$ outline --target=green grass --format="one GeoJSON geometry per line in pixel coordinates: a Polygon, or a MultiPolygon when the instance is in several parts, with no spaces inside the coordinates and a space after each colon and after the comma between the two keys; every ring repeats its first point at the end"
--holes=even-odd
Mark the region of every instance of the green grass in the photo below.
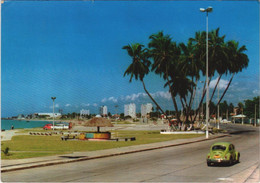
{"type": "Polygon", "coordinates": [[[9,146],[11,155],[7,156],[1,153],[1,159],[18,159],[34,157],[46,156],[60,154],[65,154],[75,152],[87,151],[91,151],[129,146],[143,144],[165,141],[177,139],[181,139],[198,137],[203,135],[193,135],[189,134],[181,135],[161,135],[159,131],[112,131],[112,138],[122,137],[136,137],[136,141],[79,141],[62,141],[60,136],[37,136],[23,135],[15,136],[9,141],[3,141],[1,144],[1,148],[4,149],[9,146]]]}

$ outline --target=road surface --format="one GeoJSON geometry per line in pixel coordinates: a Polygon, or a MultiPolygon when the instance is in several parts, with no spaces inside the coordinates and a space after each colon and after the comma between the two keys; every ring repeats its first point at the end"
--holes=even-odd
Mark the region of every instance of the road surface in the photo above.
{"type": "Polygon", "coordinates": [[[246,171],[253,167],[257,167],[259,163],[259,128],[231,124],[226,126],[226,128],[233,131],[232,135],[219,139],[161,149],[137,153],[112,157],[65,164],[31,169],[2,173],[1,177],[3,182],[243,182],[248,175],[246,171]],[[230,166],[222,166],[208,167],[206,164],[206,156],[209,150],[210,145],[217,141],[229,141],[235,144],[236,148],[241,154],[240,163],[230,166]]]}

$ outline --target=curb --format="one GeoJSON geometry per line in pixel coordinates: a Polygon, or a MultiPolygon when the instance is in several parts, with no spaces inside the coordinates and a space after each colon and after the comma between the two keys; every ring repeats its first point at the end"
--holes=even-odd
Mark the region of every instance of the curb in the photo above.
{"type": "Polygon", "coordinates": [[[156,147],[142,149],[138,150],[123,152],[119,153],[115,153],[104,155],[97,156],[91,157],[86,157],[70,160],[58,160],[57,162],[41,163],[34,165],[30,165],[22,167],[10,168],[1,168],[1,173],[13,171],[40,167],[56,165],[60,164],[71,163],[82,161],[104,158],[109,157],[135,153],[149,151],[153,150],[160,149],[177,146],[189,144],[206,141],[224,137],[229,136],[231,135],[227,134],[224,134],[226,135],[222,135],[206,139],[197,140],[193,141],[180,143],[176,144],[167,145],[156,147]]]}

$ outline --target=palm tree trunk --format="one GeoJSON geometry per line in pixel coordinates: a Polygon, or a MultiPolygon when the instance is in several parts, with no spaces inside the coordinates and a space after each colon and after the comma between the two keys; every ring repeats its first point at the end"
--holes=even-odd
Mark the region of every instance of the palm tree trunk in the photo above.
{"type": "Polygon", "coordinates": [[[181,103],[184,111],[185,107],[183,100],[182,100],[180,96],[180,98],[181,103]]]}
{"type": "MultiPolygon", "coordinates": [[[[184,112],[185,110],[185,118],[187,115],[187,105],[186,101],[184,105],[184,100],[183,97],[182,99],[180,95],[180,99],[182,106],[183,110],[183,114],[184,112]]],[[[184,115],[182,116],[183,118],[184,115]]],[[[184,117],[183,119],[185,119],[184,117]]]]}
{"type": "MultiPolygon", "coordinates": [[[[196,97],[197,87],[198,79],[196,79],[196,83],[194,91],[194,94],[191,105],[192,105],[196,97]]],[[[193,123],[194,122],[192,118],[192,115],[190,115],[191,122],[193,123]]],[[[195,111],[194,110],[193,115],[195,115],[195,111]]],[[[199,108],[199,103],[198,106],[199,108]]],[[[196,109],[196,106],[195,107],[196,109]]]]}
{"type": "Polygon", "coordinates": [[[180,116],[179,115],[177,103],[175,98],[172,93],[172,87],[171,89],[169,78],[168,73],[166,73],[167,80],[170,92],[173,102],[175,108],[177,121],[180,122],[180,116]]]}
{"type": "Polygon", "coordinates": [[[163,114],[165,115],[168,121],[169,121],[169,120],[166,114],[159,105],[153,98],[147,90],[145,84],[143,80],[141,80],[141,81],[143,85],[143,87],[145,91],[147,94],[157,107],[162,113],[163,114]]]}
{"type": "Polygon", "coordinates": [[[220,74],[217,82],[214,88],[212,95],[210,99],[210,100],[209,104],[211,102],[217,87],[219,83],[222,76],[222,73],[221,76],[220,74]]]}
{"type": "Polygon", "coordinates": [[[199,104],[194,117],[193,122],[194,122],[196,118],[202,103],[206,93],[205,86],[206,88],[206,82],[204,82],[203,93],[199,104]]]}
{"type": "MultiPolygon", "coordinates": [[[[183,100],[182,100],[180,96],[180,100],[182,105],[182,111],[184,111],[185,107],[183,100]]],[[[183,119],[183,112],[181,116],[182,116],[183,119]]]]}
{"type": "Polygon", "coordinates": [[[180,116],[179,115],[177,103],[175,97],[173,97],[173,101],[176,112],[176,117],[178,122],[180,122],[180,116]]]}
{"type": "Polygon", "coordinates": [[[223,98],[229,87],[232,81],[235,74],[234,72],[226,88],[218,102],[217,105],[219,105],[219,104],[223,98]]]}
{"type": "MultiPolygon", "coordinates": [[[[203,90],[203,94],[200,102],[198,107],[196,111],[196,113],[194,117],[193,122],[194,122],[197,116],[199,110],[204,99],[206,92],[206,88],[205,90],[206,86],[206,82],[205,82],[203,90]]],[[[211,81],[212,77],[212,75],[209,79],[208,84],[208,86],[211,81]]]]}
{"type": "Polygon", "coordinates": [[[186,111],[185,118],[186,118],[185,121],[186,123],[188,121],[190,109],[190,105],[189,107],[186,100],[186,98],[183,98],[186,106],[186,108],[185,113],[186,111]]]}
{"type": "MultiPolygon", "coordinates": [[[[194,89],[195,90],[192,90],[191,94],[188,108],[188,112],[187,115],[190,116],[191,121],[192,121],[191,112],[191,107],[193,103],[196,93],[196,88],[198,80],[199,79],[196,79],[196,83],[194,89]]],[[[193,83],[193,79],[192,77],[192,81],[193,83]]],[[[188,120],[188,117],[187,118],[188,120]]]]}

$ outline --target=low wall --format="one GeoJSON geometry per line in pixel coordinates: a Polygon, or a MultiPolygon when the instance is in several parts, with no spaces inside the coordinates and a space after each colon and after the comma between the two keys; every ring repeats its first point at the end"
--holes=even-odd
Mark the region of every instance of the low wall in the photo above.
{"type": "Polygon", "coordinates": [[[78,138],[82,140],[87,139],[111,139],[111,133],[109,132],[88,132],[80,134],[80,138],[78,138]]]}
{"type": "Polygon", "coordinates": [[[160,134],[205,134],[205,132],[203,131],[161,131],[160,134]]]}

